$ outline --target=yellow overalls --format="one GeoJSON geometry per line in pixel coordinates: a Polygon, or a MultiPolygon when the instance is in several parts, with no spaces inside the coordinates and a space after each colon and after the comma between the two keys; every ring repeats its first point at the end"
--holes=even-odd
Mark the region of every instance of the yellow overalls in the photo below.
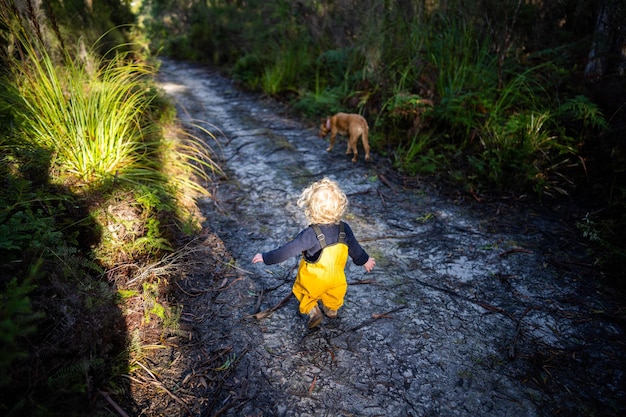
{"type": "Polygon", "coordinates": [[[316,262],[308,262],[303,255],[299,267],[296,279],[292,289],[293,293],[300,302],[299,308],[300,314],[308,314],[320,299],[326,307],[333,310],[338,310],[342,305],[347,289],[347,282],[345,274],[345,267],[348,257],[348,247],[345,243],[344,225],[340,222],[340,233],[339,240],[336,244],[326,245],[324,236],[316,225],[312,226],[317,234],[322,248],[321,254],[316,262]]]}

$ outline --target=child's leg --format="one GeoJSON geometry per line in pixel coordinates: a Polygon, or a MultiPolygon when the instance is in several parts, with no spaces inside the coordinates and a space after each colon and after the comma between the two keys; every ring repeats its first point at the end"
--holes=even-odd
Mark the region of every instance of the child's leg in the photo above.
{"type": "Polygon", "coordinates": [[[304,261],[301,261],[300,267],[293,286],[292,291],[296,297],[300,302],[299,310],[301,314],[309,314],[314,307],[318,305],[318,301],[326,290],[324,281],[319,279],[319,276],[308,274],[306,270],[306,265],[304,261]]]}
{"type": "Polygon", "coordinates": [[[307,293],[301,291],[297,291],[296,286],[294,286],[293,291],[294,294],[300,303],[299,308],[299,312],[306,315],[310,313],[312,309],[318,305],[318,298],[313,298],[307,293]]]}
{"type": "Polygon", "coordinates": [[[344,302],[344,298],[347,291],[347,284],[344,284],[337,286],[330,289],[325,293],[321,297],[323,305],[329,309],[334,310],[338,310],[342,306],[344,302]]]}

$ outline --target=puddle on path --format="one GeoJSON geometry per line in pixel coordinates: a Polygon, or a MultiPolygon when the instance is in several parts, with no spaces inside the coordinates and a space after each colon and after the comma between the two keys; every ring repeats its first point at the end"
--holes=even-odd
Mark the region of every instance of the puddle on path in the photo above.
{"type": "Polygon", "coordinates": [[[163,88],[179,102],[182,118],[209,126],[221,144],[221,162],[229,178],[214,185],[216,202],[206,201],[202,206],[209,228],[221,238],[240,272],[226,291],[184,300],[186,309],[210,310],[212,319],[197,326],[202,351],[216,352],[228,345],[239,358],[235,369],[220,384],[208,386],[206,394],[212,401],[198,402],[193,409],[202,415],[213,415],[222,407],[226,416],[485,416],[616,415],[625,408],[623,321],[610,321],[615,305],[588,286],[592,271],[575,266],[583,251],[575,244],[575,236],[553,212],[540,212],[527,207],[489,206],[443,198],[425,186],[406,188],[397,183],[392,190],[380,176],[389,174],[381,157],[373,155],[374,163],[365,163],[362,156],[355,165],[343,153],[345,142],[340,142],[332,153],[325,152],[326,142],[316,137],[316,129],[288,117],[278,104],[255,95],[241,93],[215,72],[197,66],[165,60],[160,75],[163,88]],[[297,234],[306,223],[295,202],[303,187],[324,176],[337,180],[351,199],[347,219],[365,248],[379,263],[370,275],[350,263],[347,269],[349,290],[338,320],[324,322],[320,330],[309,333],[293,299],[262,321],[250,318],[263,290],[261,310],[274,306],[290,293],[296,259],[277,266],[251,265],[253,253],[276,247],[297,234]],[[372,315],[391,311],[390,318],[372,319],[372,315]]]}

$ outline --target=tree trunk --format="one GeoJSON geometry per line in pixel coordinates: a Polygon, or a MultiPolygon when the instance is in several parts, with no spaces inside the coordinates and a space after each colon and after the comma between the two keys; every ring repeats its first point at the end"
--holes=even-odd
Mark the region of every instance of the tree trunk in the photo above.
{"type": "Polygon", "coordinates": [[[623,24],[626,17],[626,11],[622,0],[603,0],[598,9],[598,15],[594,35],[585,70],[585,77],[592,79],[598,79],[607,75],[612,74],[622,76],[626,75],[626,26],[623,24]]]}

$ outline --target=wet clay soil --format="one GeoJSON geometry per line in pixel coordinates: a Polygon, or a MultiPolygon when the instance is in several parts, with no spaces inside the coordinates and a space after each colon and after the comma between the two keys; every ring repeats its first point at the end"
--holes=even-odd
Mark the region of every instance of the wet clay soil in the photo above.
{"type": "Polygon", "coordinates": [[[572,214],[554,207],[550,210],[502,200],[479,201],[446,195],[415,179],[410,182],[389,170],[387,161],[373,153],[373,162],[365,163],[362,152],[356,164],[345,153],[345,140],[340,139],[333,152],[326,153],[327,142],[317,137],[315,127],[292,118],[271,100],[238,91],[230,82],[208,68],[164,60],[158,78],[163,89],[178,102],[181,119],[207,127],[218,139],[211,144],[226,175],[213,184],[213,198],[201,202],[205,231],[195,259],[202,265],[178,283],[175,302],[182,306],[180,334],[169,347],[150,358],[161,370],[158,379],[167,392],[137,394],[135,408],[138,415],[260,416],[618,416],[626,410],[625,381],[624,311],[619,302],[594,286],[596,274],[574,229],[572,214]],[[273,266],[250,263],[254,253],[275,248],[294,236],[307,224],[295,203],[302,188],[325,175],[339,182],[351,201],[346,218],[366,251],[379,263],[370,274],[349,262],[347,269],[349,289],[338,319],[325,319],[320,328],[310,332],[290,293],[298,258],[273,266]]]}

